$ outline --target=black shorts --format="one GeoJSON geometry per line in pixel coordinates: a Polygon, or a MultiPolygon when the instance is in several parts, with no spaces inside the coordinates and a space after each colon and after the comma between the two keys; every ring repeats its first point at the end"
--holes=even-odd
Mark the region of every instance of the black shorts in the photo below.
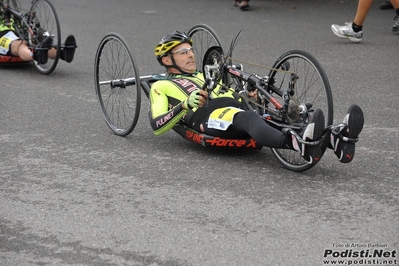
{"type": "Polygon", "coordinates": [[[207,106],[199,108],[192,116],[190,125],[195,131],[202,132],[208,135],[224,138],[241,138],[251,136],[259,145],[276,148],[286,148],[286,142],[287,140],[286,135],[279,130],[271,126],[264,121],[261,116],[252,110],[246,110],[243,107],[239,101],[232,98],[217,98],[208,102],[207,106]],[[208,121],[212,112],[217,109],[218,109],[223,107],[236,107],[244,110],[241,112],[237,112],[234,116],[233,123],[225,130],[221,130],[208,127],[208,121]]]}
{"type": "Polygon", "coordinates": [[[16,33],[14,31],[10,30],[6,30],[4,31],[0,31],[0,38],[7,34],[7,33],[12,32],[17,36],[17,38],[11,41],[9,44],[8,49],[7,47],[8,51],[7,54],[0,54],[3,55],[10,56],[14,56],[11,52],[11,44],[16,40],[20,39],[16,33]]]}

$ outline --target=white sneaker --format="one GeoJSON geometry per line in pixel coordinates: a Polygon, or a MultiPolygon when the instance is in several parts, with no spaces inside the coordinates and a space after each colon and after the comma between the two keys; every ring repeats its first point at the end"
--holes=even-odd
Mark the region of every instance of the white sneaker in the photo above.
{"type": "Polygon", "coordinates": [[[395,21],[394,25],[392,27],[392,32],[395,33],[399,33],[399,15],[396,15],[394,19],[395,21]]]}
{"type": "Polygon", "coordinates": [[[362,31],[356,32],[355,33],[352,27],[352,22],[350,23],[346,22],[344,26],[336,25],[337,24],[332,24],[331,27],[332,30],[335,35],[341,38],[346,38],[353,42],[360,42],[362,41],[363,33],[362,31]]]}

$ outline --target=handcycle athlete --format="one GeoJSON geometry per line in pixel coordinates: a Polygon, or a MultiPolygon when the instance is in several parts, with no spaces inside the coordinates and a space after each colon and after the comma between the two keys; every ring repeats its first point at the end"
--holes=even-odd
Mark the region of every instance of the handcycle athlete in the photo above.
{"type": "MultiPolygon", "coordinates": [[[[39,64],[47,64],[48,58],[55,59],[57,52],[56,48],[53,45],[53,40],[51,36],[43,36],[43,40],[35,45],[34,47],[29,47],[26,41],[19,37],[14,24],[14,20],[10,15],[9,7],[1,0],[0,1],[0,55],[18,57],[22,59],[23,61],[28,62],[35,60],[39,64]]],[[[69,63],[73,61],[76,45],[76,40],[74,35],[69,35],[61,47],[60,58],[69,63]]]]}
{"type": "MultiPolygon", "coordinates": [[[[248,135],[260,145],[272,148],[297,150],[309,164],[316,164],[321,158],[324,152],[320,145],[305,145],[302,140],[309,141],[318,141],[322,136],[325,125],[323,110],[316,108],[310,115],[309,124],[303,129],[293,133],[293,129],[287,129],[279,130],[265,122],[262,117],[252,110],[248,110],[240,99],[236,97],[231,91],[222,89],[220,85],[207,93],[203,74],[197,71],[192,39],[184,33],[176,31],[165,36],[155,48],[155,55],[159,63],[166,68],[166,78],[152,84],[149,95],[150,102],[149,115],[150,123],[155,134],[160,135],[171,129],[178,123],[182,123],[198,132],[227,139],[244,137],[248,135]]],[[[341,163],[348,163],[352,161],[355,153],[355,141],[363,128],[364,118],[361,108],[354,103],[349,108],[341,127],[336,127],[331,131],[329,147],[334,151],[341,163]]],[[[256,91],[251,91],[248,95],[256,98],[256,91]]]]}

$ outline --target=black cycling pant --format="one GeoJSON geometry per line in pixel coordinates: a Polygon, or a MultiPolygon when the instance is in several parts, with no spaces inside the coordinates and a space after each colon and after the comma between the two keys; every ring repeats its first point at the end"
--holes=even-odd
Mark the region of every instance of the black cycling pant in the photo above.
{"type": "Polygon", "coordinates": [[[207,127],[207,122],[209,118],[209,114],[205,116],[202,116],[202,120],[196,121],[196,126],[193,128],[202,133],[202,128],[204,133],[213,136],[217,136],[223,138],[237,138],[244,137],[249,135],[251,137],[260,145],[272,148],[289,148],[291,143],[291,142],[288,136],[277,129],[271,126],[264,121],[259,115],[249,109],[248,111],[240,112],[236,113],[234,117],[233,122],[226,131],[210,128],[207,127]]]}

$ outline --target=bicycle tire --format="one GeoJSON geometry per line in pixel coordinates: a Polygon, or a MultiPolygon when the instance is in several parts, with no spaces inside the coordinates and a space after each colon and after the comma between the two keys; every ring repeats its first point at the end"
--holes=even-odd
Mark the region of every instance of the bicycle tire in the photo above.
{"type": "Polygon", "coordinates": [[[45,32],[49,33],[53,38],[53,45],[56,49],[56,54],[54,59],[50,59],[44,64],[39,64],[35,63],[35,66],[40,73],[47,75],[52,73],[55,69],[57,65],[60,56],[61,48],[61,32],[59,20],[58,16],[54,7],[52,3],[48,0],[38,0],[33,2],[30,10],[30,14],[35,14],[35,16],[29,16],[28,25],[34,25],[33,29],[38,36],[39,41],[40,40],[44,39],[43,34],[45,32]]]}
{"type": "Polygon", "coordinates": [[[96,94],[105,120],[109,128],[118,136],[126,136],[133,131],[137,123],[139,117],[141,105],[141,94],[140,75],[133,56],[127,43],[123,37],[116,33],[109,33],[104,36],[99,45],[96,53],[94,69],[94,77],[96,94]]]}
{"type": "Polygon", "coordinates": [[[205,24],[197,24],[190,29],[187,34],[191,38],[193,42],[192,46],[196,57],[197,70],[202,71],[203,67],[203,59],[205,54],[209,48],[214,46],[218,46],[222,47],[221,41],[215,31],[209,26],[205,24]]]}
{"type": "Polygon", "coordinates": [[[11,0],[10,7],[19,12],[21,11],[21,6],[19,1],[17,0],[11,0]]]}
{"type": "MultiPolygon", "coordinates": [[[[282,90],[287,89],[290,78],[290,73],[293,72],[299,77],[295,85],[295,97],[299,104],[312,104],[312,109],[321,108],[325,116],[325,128],[333,123],[333,99],[330,84],[327,75],[319,62],[310,54],[304,51],[298,50],[293,50],[285,53],[278,58],[269,74],[270,78],[276,80],[274,85],[282,90]],[[287,70],[285,71],[277,71],[279,70],[287,70]]],[[[300,172],[307,170],[313,167],[317,162],[310,164],[302,158],[298,152],[287,149],[270,148],[273,154],[281,165],[290,170],[300,172]]],[[[323,135],[324,139],[321,145],[323,154],[328,146],[325,138],[329,137],[323,135]]],[[[303,127],[306,127],[306,121],[303,121],[303,127]]],[[[275,98],[282,98],[277,96],[275,98]]]]}

